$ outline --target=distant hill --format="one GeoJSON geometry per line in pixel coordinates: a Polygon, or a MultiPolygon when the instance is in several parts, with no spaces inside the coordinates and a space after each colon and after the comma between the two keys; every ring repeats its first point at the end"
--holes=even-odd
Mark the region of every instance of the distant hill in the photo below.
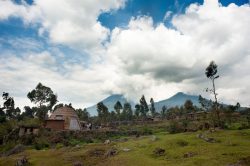
{"type": "MultiPolygon", "coordinates": [[[[182,92],[180,92],[167,99],[156,102],[155,103],[155,107],[158,112],[161,110],[164,105],[168,108],[174,107],[177,106],[182,106],[185,102],[187,100],[191,100],[195,106],[201,107],[200,106],[199,101],[199,97],[195,95],[189,95],[182,92]]],[[[109,111],[114,111],[114,106],[117,101],[120,101],[122,105],[126,102],[128,102],[128,101],[123,95],[119,94],[115,94],[108,97],[101,101],[108,107],[109,111]]],[[[97,109],[96,105],[94,105],[92,106],[87,108],[88,112],[92,115],[97,115],[97,109]]],[[[134,109],[135,104],[139,102],[139,98],[138,101],[130,101],[130,103],[133,109],[134,109]]],[[[148,100],[148,104],[150,104],[148,100]]]]}
{"type": "Polygon", "coordinates": [[[155,107],[158,112],[161,110],[164,105],[168,108],[174,107],[176,106],[180,106],[185,105],[183,104],[187,101],[185,100],[191,100],[195,106],[196,106],[200,107],[201,105],[199,103],[199,96],[193,95],[189,95],[182,92],[180,92],[171,97],[167,99],[157,102],[155,102],[155,107]]]}
{"type": "MultiPolygon", "coordinates": [[[[114,106],[117,101],[121,101],[120,102],[123,106],[125,102],[129,102],[128,101],[123,95],[117,94],[113,94],[115,95],[112,95],[108,97],[101,101],[102,102],[107,106],[109,111],[112,112],[110,111],[114,111],[114,106]]],[[[87,111],[92,115],[97,115],[97,105],[93,105],[93,106],[87,108],[87,111]]],[[[129,103],[131,104],[132,108],[133,109],[135,105],[135,103],[130,101],[129,103]]]]}

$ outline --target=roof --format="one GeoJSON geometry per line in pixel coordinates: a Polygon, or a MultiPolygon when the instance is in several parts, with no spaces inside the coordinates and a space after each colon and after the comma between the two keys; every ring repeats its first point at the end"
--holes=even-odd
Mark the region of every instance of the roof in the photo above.
{"type": "Polygon", "coordinates": [[[44,121],[65,121],[62,119],[47,119],[44,121]]]}
{"type": "Polygon", "coordinates": [[[70,107],[66,106],[58,108],[51,114],[51,115],[49,119],[55,119],[57,115],[58,116],[63,115],[65,117],[73,117],[78,118],[78,117],[74,109],[70,107]]]}

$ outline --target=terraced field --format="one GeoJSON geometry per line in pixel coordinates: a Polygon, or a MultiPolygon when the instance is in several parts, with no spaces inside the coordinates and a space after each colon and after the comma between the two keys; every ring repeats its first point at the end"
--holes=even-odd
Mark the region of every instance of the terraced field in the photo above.
{"type": "Polygon", "coordinates": [[[102,166],[151,166],[153,165],[160,166],[164,165],[171,166],[179,165],[177,166],[225,166],[238,163],[244,166],[250,165],[250,130],[222,130],[211,133],[209,132],[195,132],[175,134],[169,134],[165,132],[161,132],[148,136],[123,138],[117,141],[112,141],[108,144],[100,143],[95,143],[78,145],[74,147],[65,147],[40,150],[28,149],[19,154],[0,158],[0,165],[5,166],[14,165],[16,160],[22,156],[26,155],[29,161],[29,165],[44,166],[72,166],[74,162],[79,161],[85,166],[99,165],[102,166]],[[208,142],[196,136],[201,133],[208,138],[213,138],[213,142],[208,142]],[[155,152],[156,148],[165,150],[166,151],[160,154],[155,152]],[[115,153],[109,153],[112,149],[115,153]]]}

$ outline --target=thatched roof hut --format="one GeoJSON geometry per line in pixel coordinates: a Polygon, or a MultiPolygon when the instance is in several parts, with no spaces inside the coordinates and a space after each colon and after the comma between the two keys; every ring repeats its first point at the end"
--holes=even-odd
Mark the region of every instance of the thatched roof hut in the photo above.
{"type": "Polygon", "coordinates": [[[51,115],[47,121],[46,122],[46,128],[49,128],[57,130],[80,130],[81,128],[80,122],[78,117],[75,111],[72,107],[66,106],[58,108],[51,114],[51,115]]]}

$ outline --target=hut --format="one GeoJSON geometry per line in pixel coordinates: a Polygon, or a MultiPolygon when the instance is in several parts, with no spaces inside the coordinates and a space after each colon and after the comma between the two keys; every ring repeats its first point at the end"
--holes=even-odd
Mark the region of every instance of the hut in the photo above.
{"type": "Polygon", "coordinates": [[[45,127],[53,130],[81,130],[81,127],[79,119],[75,111],[72,107],[68,106],[62,106],[64,107],[57,108],[51,115],[47,121],[46,119],[45,127]]]}
{"type": "Polygon", "coordinates": [[[19,128],[19,137],[23,136],[24,135],[30,135],[28,134],[38,135],[39,130],[40,126],[36,125],[20,125],[19,128]]]}

